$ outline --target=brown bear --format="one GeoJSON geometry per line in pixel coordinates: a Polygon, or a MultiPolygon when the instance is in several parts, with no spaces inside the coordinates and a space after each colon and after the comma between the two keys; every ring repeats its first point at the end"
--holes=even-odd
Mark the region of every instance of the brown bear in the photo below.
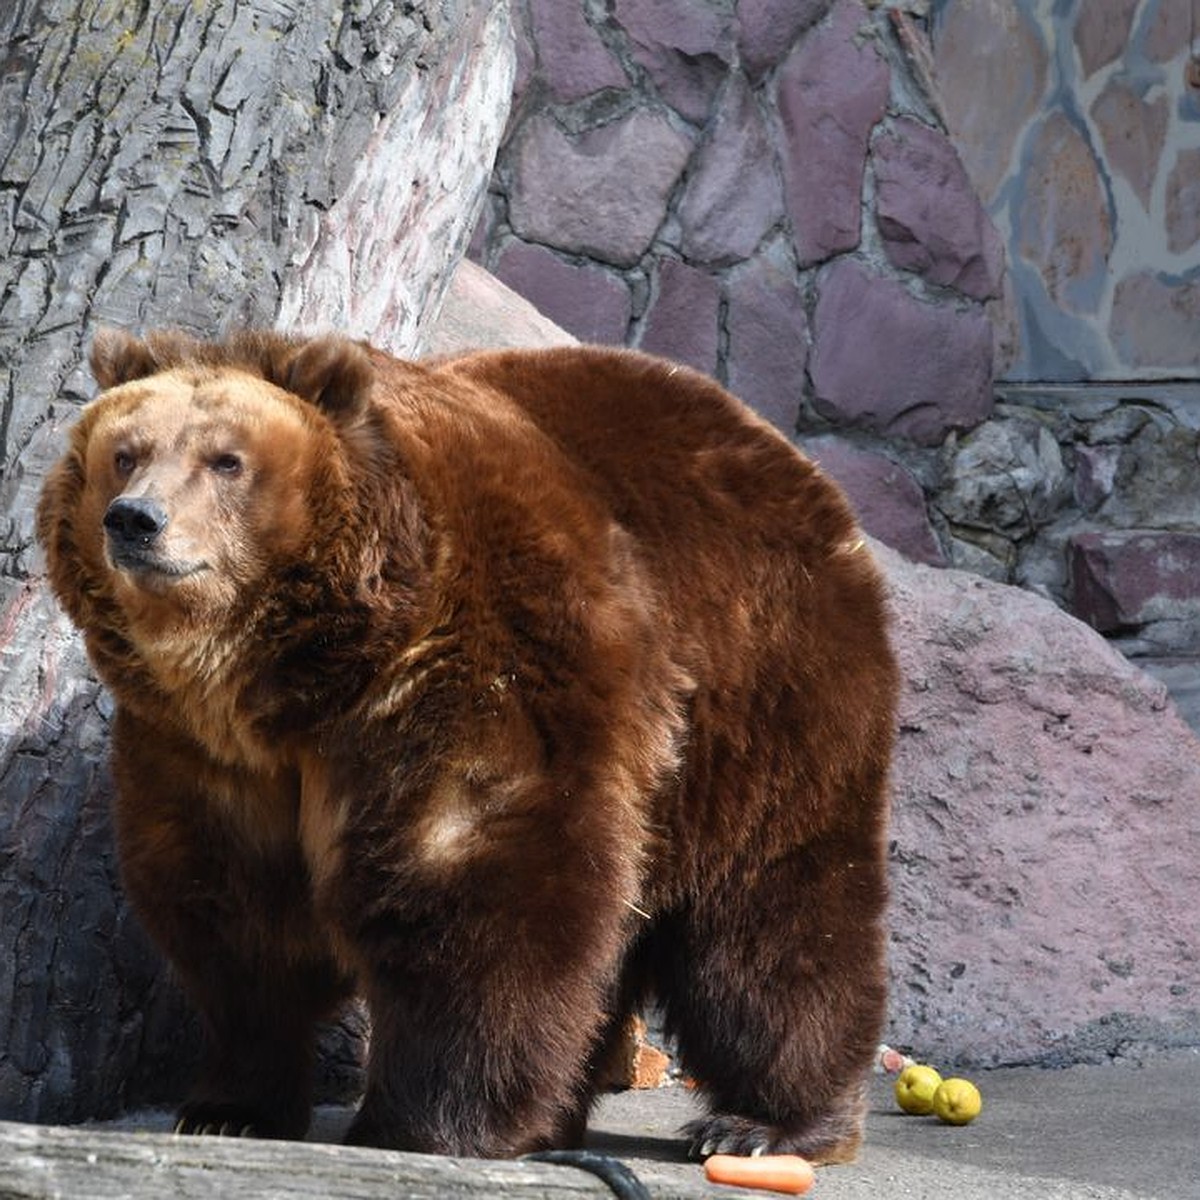
{"type": "Polygon", "coordinates": [[[116,700],[113,745],[119,855],[127,893],[203,1018],[208,1048],[199,1080],[180,1112],[180,1130],[300,1137],[308,1123],[314,1024],[357,992],[372,1019],[366,1092],[348,1137],[352,1142],[459,1155],[502,1156],[580,1143],[605,1053],[633,1008],[655,997],[710,1113],[689,1128],[694,1153],[798,1152],[820,1162],[852,1158],[862,1134],[864,1080],[883,1021],[886,792],[897,686],[880,577],[843,494],[809,460],[715,383],[688,369],[631,351],[596,348],[487,352],[421,365],[348,340],[245,333],[220,343],[102,331],[90,360],[103,394],[85,408],[39,502],[39,527],[53,586],[116,700]]]}

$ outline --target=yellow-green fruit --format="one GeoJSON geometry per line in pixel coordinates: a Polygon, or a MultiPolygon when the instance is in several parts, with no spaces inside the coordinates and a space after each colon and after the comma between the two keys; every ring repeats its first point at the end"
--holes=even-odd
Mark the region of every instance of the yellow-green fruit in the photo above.
{"type": "Polygon", "coordinates": [[[900,1108],[907,1113],[918,1115],[927,1115],[933,1111],[933,1098],[942,1081],[940,1074],[932,1067],[921,1065],[912,1065],[905,1068],[894,1084],[896,1100],[900,1108]]]}
{"type": "Polygon", "coordinates": [[[974,1120],[980,1113],[982,1105],[981,1095],[976,1086],[966,1079],[952,1078],[944,1081],[937,1087],[932,1100],[932,1108],[937,1117],[944,1122],[953,1125],[965,1125],[974,1120]]]}

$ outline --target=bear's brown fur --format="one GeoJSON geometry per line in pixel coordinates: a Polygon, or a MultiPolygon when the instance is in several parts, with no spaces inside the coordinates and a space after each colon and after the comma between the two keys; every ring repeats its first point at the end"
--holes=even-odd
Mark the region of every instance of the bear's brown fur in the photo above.
{"type": "Polygon", "coordinates": [[[350,1140],[433,1152],[501,1156],[580,1140],[604,1053],[634,1006],[655,995],[711,1113],[692,1128],[695,1152],[795,1151],[821,1161],[852,1157],[861,1135],[863,1075],[877,1043],[884,1006],[885,800],[896,687],[879,576],[843,497],[816,467],[707,378],[638,353],[591,348],[485,353],[421,366],[342,339],[245,334],[219,344],[103,332],[91,358],[104,394],[84,410],[65,456],[47,481],[38,515],[52,582],[115,699],[116,826],[127,892],[204,1018],[210,1049],[180,1128],[299,1136],[308,1124],[313,1024],[357,989],[373,1017],[367,1088],[350,1140]]]}

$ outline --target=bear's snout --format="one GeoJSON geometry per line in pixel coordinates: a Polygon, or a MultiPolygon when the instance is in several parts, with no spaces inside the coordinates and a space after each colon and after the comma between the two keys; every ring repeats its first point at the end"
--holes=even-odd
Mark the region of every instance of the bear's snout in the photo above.
{"type": "Polygon", "coordinates": [[[159,536],[168,525],[168,515],[162,505],[152,498],[121,496],[111,502],[105,513],[103,524],[108,536],[110,549],[114,562],[118,565],[132,566],[144,561],[159,536]]]}

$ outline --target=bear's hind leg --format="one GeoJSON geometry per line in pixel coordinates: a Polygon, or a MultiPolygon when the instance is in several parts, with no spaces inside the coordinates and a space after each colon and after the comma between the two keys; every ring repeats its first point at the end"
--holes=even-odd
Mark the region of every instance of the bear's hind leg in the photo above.
{"type": "Polygon", "coordinates": [[[853,1160],[862,1139],[866,1075],[881,1032],[885,1006],[884,942],[880,918],[886,895],[883,854],[873,839],[827,838],[732,881],[725,894],[708,898],[703,908],[688,912],[661,938],[664,996],[670,1025],[678,1037],[683,1067],[699,1081],[712,1113],[687,1127],[693,1154],[797,1153],[817,1163],[853,1160]]]}

